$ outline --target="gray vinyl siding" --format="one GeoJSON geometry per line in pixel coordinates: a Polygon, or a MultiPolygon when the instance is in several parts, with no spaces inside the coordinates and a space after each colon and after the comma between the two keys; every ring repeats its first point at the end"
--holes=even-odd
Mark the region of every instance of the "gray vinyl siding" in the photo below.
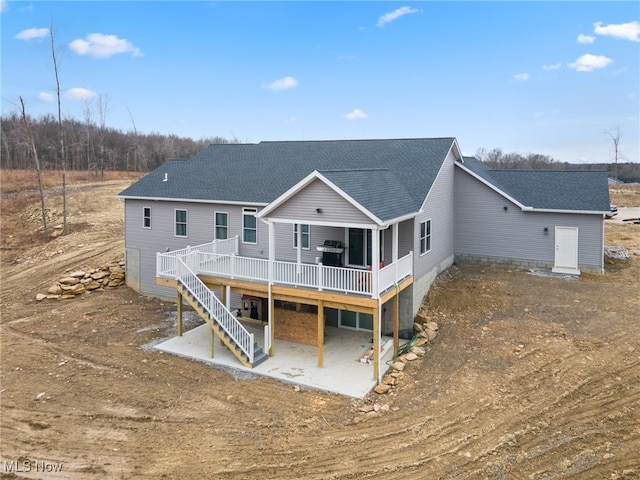
{"type": "Polygon", "coordinates": [[[454,197],[453,187],[454,181],[454,156],[449,153],[428,195],[423,207],[423,211],[415,217],[413,236],[414,268],[414,278],[419,278],[426,275],[430,275],[434,268],[453,255],[454,225],[453,207],[454,197]],[[420,223],[427,220],[431,220],[431,250],[424,255],[420,255],[420,223]]]}
{"type": "Polygon", "coordinates": [[[270,219],[298,219],[302,222],[329,221],[338,223],[365,224],[372,224],[372,220],[321,181],[315,180],[269,214],[270,219]],[[315,212],[319,207],[323,211],[320,213],[315,212]]]}
{"type": "Polygon", "coordinates": [[[555,252],[555,242],[554,235],[556,226],[578,227],[578,267],[590,270],[601,268],[603,259],[603,220],[601,215],[563,213],[527,212],[461,169],[456,169],[455,184],[455,204],[454,213],[456,224],[454,249],[456,255],[467,257],[484,257],[488,259],[502,259],[511,260],[516,264],[526,261],[541,265],[553,265],[555,252]]]}
{"type": "MultiPolygon", "coordinates": [[[[139,286],[142,293],[174,298],[176,290],[155,285],[156,253],[169,251],[210,242],[214,239],[214,211],[229,212],[229,237],[238,236],[242,239],[242,206],[186,202],[156,201],[151,202],[132,199],[125,199],[125,249],[139,249],[139,286]],[[187,209],[187,237],[175,237],[175,209],[187,209]],[[143,228],[143,207],[151,207],[151,228],[143,228]]],[[[257,244],[245,244],[239,241],[239,255],[268,258],[268,228],[263,222],[257,221],[257,244]]]]}
{"type": "MultiPolygon", "coordinates": [[[[303,263],[315,263],[317,257],[321,257],[322,253],[317,251],[316,247],[323,244],[325,240],[338,240],[344,243],[344,229],[336,227],[314,225],[310,225],[310,247],[308,250],[302,249],[301,256],[303,263]]],[[[274,232],[276,251],[276,260],[283,261],[290,261],[295,262],[297,259],[297,250],[293,245],[293,224],[276,223],[274,227],[274,232]]]]}

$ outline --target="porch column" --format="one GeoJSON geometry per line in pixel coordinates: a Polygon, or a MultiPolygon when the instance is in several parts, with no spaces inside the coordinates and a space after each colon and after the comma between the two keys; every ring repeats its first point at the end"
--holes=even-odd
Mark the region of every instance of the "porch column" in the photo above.
{"type": "Polygon", "coordinates": [[[392,262],[395,262],[394,263],[398,261],[398,225],[399,224],[395,223],[391,225],[392,231],[392,262]]]}
{"type": "Polygon", "coordinates": [[[323,367],[323,356],[324,334],[324,325],[325,321],[324,314],[324,304],[323,300],[318,300],[318,306],[317,304],[318,314],[318,367],[321,368],[323,367]]]}
{"type": "Polygon", "coordinates": [[[302,227],[301,223],[296,225],[297,230],[296,234],[297,238],[297,247],[296,251],[297,257],[296,256],[297,268],[297,272],[300,273],[300,266],[302,262],[302,257],[301,259],[302,251],[302,227]]]}
{"type": "Polygon", "coordinates": [[[372,293],[372,298],[378,298],[379,294],[378,285],[378,281],[380,258],[380,243],[379,239],[380,231],[376,229],[372,229],[372,233],[371,237],[372,243],[371,261],[372,261],[371,269],[372,283],[371,281],[372,293]]]}
{"type": "Polygon", "coordinates": [[[182,295],[178,290],[177,295],[177,336],[182,336],[182,311],[183,304],[182,295]]]}

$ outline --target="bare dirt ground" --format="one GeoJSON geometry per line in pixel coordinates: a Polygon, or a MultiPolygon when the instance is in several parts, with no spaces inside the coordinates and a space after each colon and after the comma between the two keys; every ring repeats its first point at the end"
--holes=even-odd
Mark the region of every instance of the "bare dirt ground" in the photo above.
{"type": "MultiPolygon", "coordinates": [[[[493,479],[640,479],[640,225],[607,222],[606,245],[625,246],[630,252],[628,260],[607,260],[605,275],[584,274],[578,279],[551,278],[506,268],[453,267],[439,278],[424,305],[440,326],[440,336],[427,348],[427,356],[408,364],[404,378],[389,396],[373,394],[361,401],[314,391],[296,391],[293,386],[268,379],[236,380],[227,373],[184,359],[141,348],[145,344],[174,333],[173,305],[138,295],[125,287],[88,294],[71,300],[35,302],[35,297],[64,273],[123,257],[123,204],[114,196],[132,182],[132,178],[76,179],[70,200],[70,234],[47,242],[40,240],[39,223],[29,212],[35,196],[8,195],[12,183],[3,175],[2,226],[0,477],[25,478],[342,479],[366,478],[493,479]],[[359,409],[367,403],[390,406],[364,416],[359,409]]],[[[620,206],[640,206],[640,187],[612,190],[612,200],[620,206]]],[[[54,208],[60,208],[59,197],[49,197],[54,208]]]]}

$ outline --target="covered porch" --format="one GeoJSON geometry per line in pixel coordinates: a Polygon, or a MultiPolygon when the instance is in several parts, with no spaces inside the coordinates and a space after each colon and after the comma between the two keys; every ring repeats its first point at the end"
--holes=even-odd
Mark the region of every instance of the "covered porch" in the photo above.
{"type": "MultiPolygon", "coordinates": [[[[218,368],[231,370],[233,375],[252,374],[298,385],[304,388],[314,389],[343,395],[356,398],[364,398],[378,382],[369,375],[371,363],[361,361],[373,346],[371,332],[356,331],[340,328],[329,327],[325,328],[324,368],[317,368],[318,352],[317,347],[275,339],[276,353],[267,361],[251,369],[241,366],[230,350],[221,345],[214,339],[215,357],[210,357],[212,344],[209,327],[205,324],[163,342],[153,347],[158,350],[202,362],[218,368]]],[[[388,371],[394,352],[392,338],[382,337],[380,354],[381,362],[380,368],[382,376],[388,371]]],[[[246,328],[253,333],[259,343],[264,342],[264,329],[258,325],[245,324],[246,328]]]]}

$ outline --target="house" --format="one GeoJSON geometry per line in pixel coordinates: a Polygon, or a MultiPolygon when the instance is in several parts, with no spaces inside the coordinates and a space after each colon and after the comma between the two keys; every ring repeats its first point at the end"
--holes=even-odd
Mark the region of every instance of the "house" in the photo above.
{"type": "Polygon", "coordinates": [[[187,160],[170,160],[119,194],[125,203],[125,241],[128,285],[144,293],[178,300],[180,336],[182,303],[187,300],[205,320],[243,365],[251,368],[274,354],[274,339],[283,339],[317,346],[318,367],[323,367],[323,347],[326,327],[370,331],[373,339],[373,379],[381,379],[380,348],[383,336],[393,337],[393,347],[412,334],[414,317],[435,278],[455,262],[498,263],[550,268],[558,272],[603,271],[604,214],[610,209],[606,172],[543,172],[491,170],[475,159],[463,156],[455,138],[266,142],[255,144],[212,145],[187,160]],[[264,322],[265,342],[259,347],[243,324],[246,320],[264,322]]]}

